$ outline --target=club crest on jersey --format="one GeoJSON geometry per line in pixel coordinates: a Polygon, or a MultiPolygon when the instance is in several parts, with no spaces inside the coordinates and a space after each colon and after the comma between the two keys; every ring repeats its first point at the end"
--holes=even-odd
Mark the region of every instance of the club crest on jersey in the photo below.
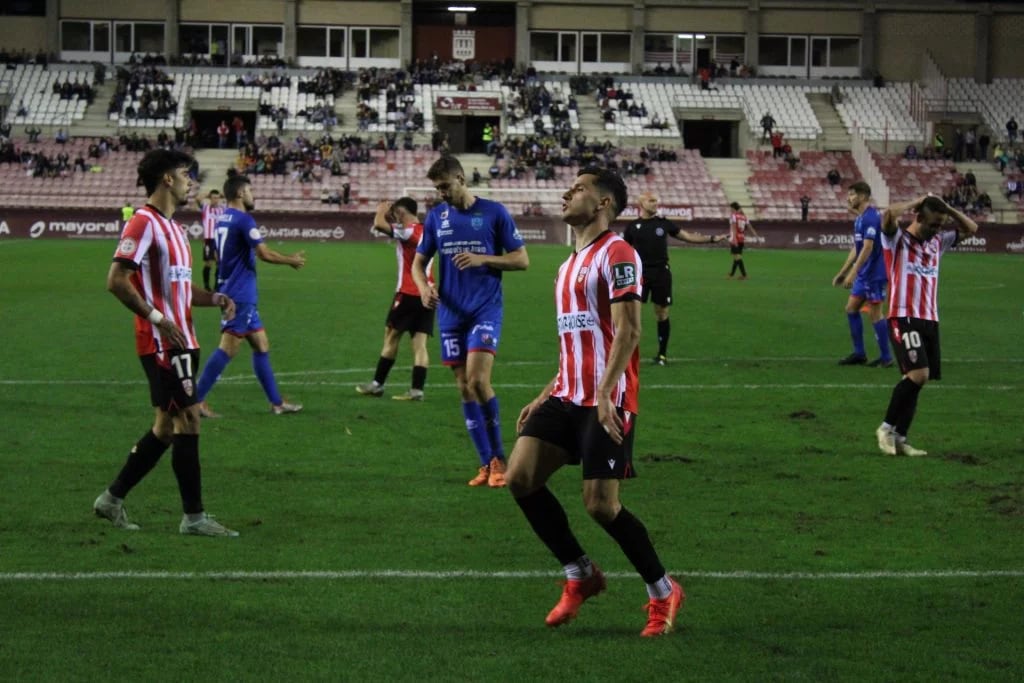
{"type": "Polygon", "coordinates": [[[129,254],[134,253],[137,247],[137,242],[133,238],[127,237],[122,239],[119,246],[118,251],[123,254],[129,254]]]}
{"type": "Polygon", "coordinates": [[[908,352],[908,356],[912,364],[917,362],[917,357],[918,355],[916,350],[909,350],[908,352]]]}
{"type": "Polygon", "coordinates": [[[615,288],[623,288],[638,285],[638,276],[636,264],[629,262],[612,264],[612,270],[615,288]]]}
{"type": "Polygon", "coordinates": [[[193,381],[187,378],[182,381],[182,386],[184,391],[187,396],[192,396],[194,391],[193,385],[193,381]]]}
{"type": "Polygon", "coordinates": [[[440,218],[443,219],[447,219],[449,214],[448,210],[446,207],[440,214],[440,218]]]}
{"type": "Polygon", "coordinates": [[[478,215],[474,215],[471,219],[471,225],[474,230],[478,230],[482,228],[484,223],[483,218],[478,215]]]}
{"type": "Polygon", "coordinates": [[[655,231],[656,235],[659,237],[663,236],[665,233],[663,229],[664,228],[658,227],[655,231]]]}
{"type": "Polygon", "coordinates": [[[577,283],[581,283],[585,281],[586,278],[589,271],[589,266],[584,266],[579,269],[578,275],[576,279],[577,283]]]}

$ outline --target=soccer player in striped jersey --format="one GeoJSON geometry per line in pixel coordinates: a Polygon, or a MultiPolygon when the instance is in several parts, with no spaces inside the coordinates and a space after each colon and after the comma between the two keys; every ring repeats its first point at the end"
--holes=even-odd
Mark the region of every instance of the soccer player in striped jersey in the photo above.
{"type": "Polygon", "coordinates": [[[839,365],[861,365],[868,362],[864,346],[861,307],[867,302],[876,340],[880,350],[880,357],[869,364],[873,367],[890,367],[894,364],[889,347],[887,324],[882,311],[887,279],[881,241],[881,215],[876,207],[871,206],[871,188],[865,181],[858,181],[849,187],[847,198],[849,210],[857,216],[854,222],[854,242],[841,269],[833,279],[832,286],[851,290],[845,308],[853,346],[852,353],[839,361],[839,365]]]}
{"type": "Polygon", "coordinates": [[[880,450],[887,455],[923,456],[927,453],[908,444],[907,436],[916,411],[918,396],[923,386],[930,380],[939,380],[941,376],[937,293],[940,261],[946,250],[956,245],[960,239],[975,234],[978,228],[975,222],[937,197],[929,196],[889,207],[884,214],[882,229],[882,241],[889,278],[889,306],[888,323],[895,354],[903,376],[893,390],[884,421],[875,431],[880,450]],[[901,228],[897,220],[908,210],[914,210],[914,220],[905,228],[901,228]],[[954,225],[946,227],[950,219],[954,225]]]}
{"type": "Polygon", "coordinates": [[[730,216],[729,225],[729,233],[730,249],[733,261],[732,267],[728,278],[733,278],[738,268],[741,274],[739,279],[744,280],[748,278],[742,256],[745,243],[745,233],[749,230],[752,236],[758,237],[757,233],[743,211],[738,202],[734,202],[729,205],[733,212],[730,216]]]}
{"type": "MultiPolygon", "coordinates": [[[[403,197],[392,203],[384,201],[378,204],[372,229],[394,240],[398,266],[398,280],[395,294],[387,318],[383,345],[372,382],[356,386],[356,391],[363,395],[377,397],[383,396],[385,382],[397,356],[399,343],[403,334],[409,333],[414,359],[410,391],[391,397],[397,400],[422,401],[429,360],[426,341],[433,331],[434,311],[424,306],[412,274],[412,266],[417,248],[422,239],[423,227],[418,218],[418,205],[412,197],[403,197]]],[[[433,280],[428,263],[428,280],[432,284],[433,280]]]]}
{"type": "Polygon", "coordinates": [[[546,484],[550,477],[564,465],[581,465],[584,503],[587,512],[618,544],[648,586],[648,622],[641,635],[656,636],[668,633],[686,596],[679,584],[667,574],[642,522],[619,502],[621,480],[635,476],[632,461],[639,388],[639,348],[643,267],[638,253],[608,227],[627,204],[627,190],[620,176],[606,169],[584,168],[563,198],[562,218],[573,228],[576,248],[559,270],[554,291],[560,351],[558,373],[537,398],[523,408],[518,419],[519,436],[512,453],[506,479],[509,489],[536,534],[563,566],[567,578],[561,598],[545,619],[548,626],[557,627],[575,618],[583,602],[606,589],[606,578],[586,554],[570,528],[566,512],[546,484]]]}
{"type": "Polygon", "coordinates": [[[206,398],[223,371],[238,352],[244,338],[253,350],[252,365],[255,374],[270,404],[270,411],[276,415],[299,412],[303,405],[285,401],[279,392],[269,358],[269,341],[257,308],[258,300],[256,258],[271,264],[287,265],[297,270],[305,266],[305,255],[302,250],[288,256],[272,250],[264,242],[255,221],[250,213],[255,207],[250,180],[247,176],[235,175],[224,182],[224,195],[228,203],[227,209],[218,220],[215,232],[219,265],[218,290],[230,296],[237,304],[237,313],[233,319],[222,319],[220,344],[205,364],[197,386],[201,414],[205,417],[218,417],[206,404],[206,398]]]}
{"type": "Polygon", "coordinates": [[[414,260],[412,272],[425,307],[438,310],[442,362],[453,370],[462,399],[462,408],[467,430],[478,454],[480,465],[476,475],[467,483],[471,486],[504,487],[505,461],[501,432],[498,400],[490,381],[503,323],[502,271],[526,270],[530,264],[525,244],[506,208],[497,202],[474,196],[466,183],[464,171],[456,157],[443,156],[431,166],[427,174],[443,201],[427,215],[423,237],[414,260]],[[428,279],[427,266],[436,253],[438,257],[439,286],[435,287],[428,279]]]}
{"type": "Polygon", "coordinates": [[[184,514],[178,529],[183,534],[210,536],[238,536],[205,513],[202,499],[199,454],[200,419],[193,375],[199,362],[199,346],[192,322],[192,306],[220,306],[225,320],[234,317],[235,305],[229,296],[192,287],[192,255],[186,230],[171,218],[178,207],[185,203],[192,183],[187,172],[194,162],[189,154],[158,148],[144,155],[137,172],[149,195],[147,204],[134,214],[121,235],[107,279],[107,289],[135,315],[136,348],[149,383],[156,418],[152,428],[135,444],[118,476],[93,504],[94,513],[124,530],[136,530],[140,527],[129,520],[122,500],[152,470],[169,446],[172,450],[172,466],[178,483],[184,514]]]}
{"type": "MultiPolygon", "coordinates": [[[[197,199],[197,204],[201,211],[201,220],[203,228],[203,281],[205,289],[210,289],[210,274],[217,261],[217,254],[214,233],[217,221],[224,212],[225,207],[221,205],[221,193],[215,189],[208,193],[206,203],[202,203],[197,199]]],[[[214,284],[217,280],[218,275],[214,274],[214,284]]]]}

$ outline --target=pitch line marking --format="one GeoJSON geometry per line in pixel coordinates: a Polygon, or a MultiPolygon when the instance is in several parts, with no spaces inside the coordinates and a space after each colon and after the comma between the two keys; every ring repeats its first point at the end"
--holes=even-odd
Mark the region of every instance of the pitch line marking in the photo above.
{"type": "MultiPolygon", "coordinates": [[[[30,582],[133,580],[226,580],[235,581],[401,579],[441,580],[516,579],[562,578],[562,573],[551,571],[488,571],[466,570],[437,571],[395,570],[319,570],[297,571],[280,570],[276,571],[216,571],[204,572],[170,571],[81,572],[0,572],[0,582],[30,582]]],[[[1024,577],[1023,570],[916,570],[894,571],[813,572],[717,571],[671,571],[672,575],[693,579],[726,580],[813,581],[832,581],[910,579],[1006,578],[1015,579],[1024,577]]],[[[605,572],[609,578],[636,578],[634,572],[605,572]]]]}

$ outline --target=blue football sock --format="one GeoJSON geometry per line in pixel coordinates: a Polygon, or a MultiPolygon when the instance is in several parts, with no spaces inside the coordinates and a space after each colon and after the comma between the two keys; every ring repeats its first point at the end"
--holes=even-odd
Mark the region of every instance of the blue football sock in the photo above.
{"type": "Polygon", "coordinates": [[[880,350],[880,359],[888,363],[892,358],[889,343],[887,320],[883,319],[873,323],[873,326],[876,340],[880,350]]]}
{"type": "Polygon", "coordinates": [[[218,347],[211,355],[204,367],[198,382],[197,390],[197,394],[199,401],[203,401],[206,397],[224,370],[231,360],[230,356],[218,347]]]}
{"type": "Polygon", "coordinates": [[[253,369],[270,403],[275,406],[280,405],[282,401],[270,363],[268,352],[254,352],[252,359],[253,369]]]}
{"type": "Polygon", "coordinates": [[[465,419],[466,428],[477,451],[482,465],[489,465],[491,457],[491,450],[487,427],[480,404],[472,401],[462,403],[463,412],[465,419]]]}
{"type": "Polygon", "coordinates": [[[501,433],[501,427],[499,413],[499,403],[497,397],[495,396],[482,405],[482,411],[485,418],[487,430],[492,456],[504,459],[504,452],[501,433]]]}
{"type": "Polygon", "coordinates": [[[861,356],[866,356],[865,352],[863,338],[863,323],[860,312],[856,312],[847,314],[854,354],[861,356]]]}

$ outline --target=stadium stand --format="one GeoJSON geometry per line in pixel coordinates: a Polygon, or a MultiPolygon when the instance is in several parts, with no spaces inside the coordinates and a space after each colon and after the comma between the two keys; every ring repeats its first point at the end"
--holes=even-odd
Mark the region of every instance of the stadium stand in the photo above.
{"type": "Polygon", "coordinates": [[[994,133],[993,140],[1006,140],[1006,122],[1012,117],[1021,117],[1024,100],[1024,79],[995,79],[989,84],[980,83],[967,79],[947,79],[949,100],[955,103],[965,103],[976,106],[985,123],[994,133]]]}
{"type": "Polygon", "coordinates": [[[749,150],[746,156],[752,173],[748,181],[749,192],[759,217],[763,219],[801,219],[801,197],[806,196],[810,199],[809,220],[843,220],[849,217],[847,210],[846,198],[848,185],[860,179],[860,172],[852,156],[847,153],[804,151],[796,168],[791,170],[782,158],[773,158],[770,153],[749,150]],[[826,176],[833,167],[840,173],[840,182],[835,185],[829,183],[826,176]]]}
{"type": "Polygon", "coordinates": [[[92,67],[78,68],[70,66],[48,69],[38,64],[18,64],[12,69],[3,70],[4,89],[9,93],[11,103],[5,121],[13,125],[69,126],[73,121],[82,119],[87,105],[87,99],[84,95],[74,94],[66,98],[54,92],[54,84],[73,83],[83,84],[91,88],[94,82],[92,67]],[[21,116],[22,107],[25,113],[21,116]]]}
{"type": "Polygon", "coordinates": [[[847,131],[857,130],[866,140],[907,140],[920,141],[926,136],[910,113],[910,103],[911,85],[907,83],[890,83],[883,88],[865,87],[845,87],[840,89],[842,100],[834,104],[847,131]]]}

